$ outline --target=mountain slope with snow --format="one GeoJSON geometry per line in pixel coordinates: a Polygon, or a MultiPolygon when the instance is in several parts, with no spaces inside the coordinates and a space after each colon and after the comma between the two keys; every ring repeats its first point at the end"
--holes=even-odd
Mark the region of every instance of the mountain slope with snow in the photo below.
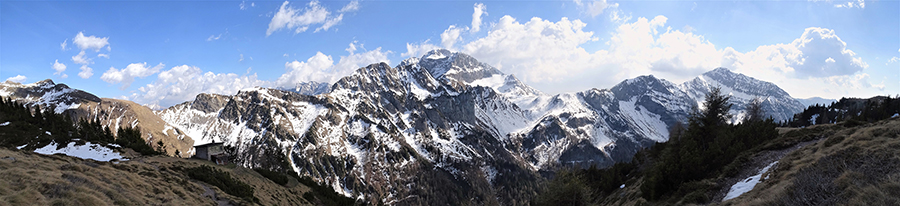
{"type": "Polygon", "coordinates": [[[154,114],[150,109],[130,101],[124,100],[101,98],[84,91],[71,88],[64,84],[57,84],[49,79],[30,84],[22,84],[11,82],[0,83],[0,97],[7,98],[24,103],[29,107],[39,106],[44,110],[51,110],[58,114],[67,114],[76,120],[82,119],[89,120],[97,119],[103,125],[109,127],[112,132],[116,133],[118,128],[129,126],[134,127],[139,126],[142,135],[147,142],[153,144],[162,141],[166,148],[166,154],[175,156],[177,152],[184,156],[189,156],[193,153],[192,149],[193,142],[192,138],[154,114]]]}
{"type": "Polygon", "coordinates": [[[762,107],[766,114],[774,118],[776,122],[786,120],[791,120],[794,114],[802,111],[807,107],[773,83],[763,81],[740,74],[734,73],[725,68],[718,68],[713,70],[682,84],[682,89],[698,102],[703,101],[704,95],[710,91],[713,87],[717,87],[721,88],[723,93],[731,95],[733,104],[732,111],[733,116],[732,121],[739,121],[745,114],[745,109],[748,102],[754,98],[759,98],[763,100],[762,107]]]}
{"type": "Polygon", "coordinates": [[[742,108],[749,97],[767,94],[769,106],[764,109],[781,115],[795,108],[790,104],[796,101],[774,85],[721,69],[714,70],[692,81],[679,85],[651,76],[643,76],[627,80],[609,89],[593,89],[581,92],[547,95],[528,86],[516,78],[465,54],[434,49],[420,58],[414,57],[403,61],[395,67],[382,63],[364,67],[332,84],[327,92],[301,92],[262,88],[245,89],[232,96],[201,94],[194,100],[155,112],[163,119],[196,139],[198,143],[223,142],[236,149],[236,161],[243,166],[290,169],[328,185],[348,196],[394,204],[433,204],[464,199],[477,204],[515,204],[533,194],[541,172],[567,165],[588,166],[594,164],[604,167],[620,161],[628,161],[640,149],[668,139],[669,127],[684,120],[695,110],[705,91],[714,86],[722,86],[735,97],[735,105],[742,108]],[[460,191],[445,195],[440,191],[460,191]]]}

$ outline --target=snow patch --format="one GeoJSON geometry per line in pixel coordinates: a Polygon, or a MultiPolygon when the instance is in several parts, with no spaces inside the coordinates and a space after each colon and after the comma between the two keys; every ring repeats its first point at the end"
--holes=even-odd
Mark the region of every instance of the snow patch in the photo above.
{"type": "Polygon", "coordinates": [[[758,174],[747,178],[741,181],[734,184],[729,191],[722,201],[724,201],[735,198],[743,194],[752,190],[759,181],[763,174],[768,171],[768,170],[779,161],[775,161],[762,169],[758,174]]]}
{"type": "Polygon", "coordinates": [[[9,122],[3,122],[5,123],[0,123],[0,126],[7,126],[11,123],[9,122]]]}
{"type": "Polygon", "coordinates": [[[42,148],[38,148],[33,152],[48,155],[56,154],[58,153],[80,158],[85,159],[91,159],[99,161],[109,161],[115,159],[125,160],[125,158],[111,149],[100,145],[91,143],[89,142],[83,145],[75,145],[75,142],[71,142],[65,147],[57,149],[57,143],[54,142],[42,148]]]}

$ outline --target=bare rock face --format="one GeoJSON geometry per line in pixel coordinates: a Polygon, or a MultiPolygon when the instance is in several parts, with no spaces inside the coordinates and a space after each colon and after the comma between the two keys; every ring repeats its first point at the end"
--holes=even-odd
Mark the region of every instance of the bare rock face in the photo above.
{"type": "Polygon", "coordinates": [[[76,120],[82,119],[91,120],[96,119],[115,133],[119,127],[139,127],[143,138],[154,148],[158,148],[158,142],[162,142],[167,155],[174,156],[178,154],[184,157],[189,157],[193,152],[193,140],[181,131],[161,119],[148,108],[126,100],[101,98],[84,91],[70,88],[64,84],[56,84],[50,79],[30,84],[23,84],[8,82],[0,83],[0,96],[24,102],[29,106],[39,106],[45,110],[51,110],[57,113],[66,114],[76,120]]]}

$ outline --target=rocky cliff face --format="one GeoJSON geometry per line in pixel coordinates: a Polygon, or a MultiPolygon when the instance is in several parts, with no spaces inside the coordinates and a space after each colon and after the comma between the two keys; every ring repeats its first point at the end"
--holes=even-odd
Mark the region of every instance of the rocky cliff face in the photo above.
{"type": "MultiPolygon", "coordinates": [[[[772,84],[722,70],[715,70],[681,86],[649,75],[624,81],[613,88],[552,95],[546,95],[526,85],[513,76],[506,74],[465,54],[434,50],[419,58],[410,58],[393,67],[384,63],[368,65],[332,84],[329,91],[320,94],[262,88],[243,90],[232,96],[202,94],[193,100],[156,113],[200,142],[220,141],[236,148],[239,163],[245,166],[292,170],[330,185],[345,195],[393,204],[440,204],[467,199],[476,204],[514,205],[534,194],[538,173],[565,165],[591,165],[608,166],[618,161],[627,161],[642,148],[668,139],[668,127],[683,120],[695,109],[703,91],[711,86],[726,85],[735,94],[767,94],[772,106],[763,108],[781,114],[793,109],[778,103],[789,102],[792,98],[772,84]],[[733,83],[712,84],[710,80],[733,83]]],[[[745,101],[749,98],[735,98],[736,101],[745,101]]]]}
{"type": "Polygon", "coordinates": [[[174,156],[178,153],[185,157],[189,157],[193,152],[193,139],[157,116],[148,108],[126,100],[101,98],[84,91],[70,88],[64,84],[56,84],[50,79],[30,84],[22,84],[10,82],[0,83],[0,96],[24,102],[29,106],[39,106],[45,110],[51,110],[57,113],[69,115],[76,120],[81,119],[97,119],[104,125],[110,127],[114,134],[118,128],[129,126],[134,127],[139,126],[142,134],[146,141],[156,147],[157,142],[163,141],[167,155],[174,156]]]}

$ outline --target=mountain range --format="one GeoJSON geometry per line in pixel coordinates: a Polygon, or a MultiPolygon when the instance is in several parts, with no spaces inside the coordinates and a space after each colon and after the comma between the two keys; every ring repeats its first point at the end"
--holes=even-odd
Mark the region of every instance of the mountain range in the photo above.
{"type": "Polygon", "coordinates": [[[754,98],[761,98],[763,111],[777,121],[788,120],[806,107],[774,84],[718,68],[681,84],[674,83],[648,75],[626,80],[610,88],[558,94],[544,94],[522,82],[513,75],[507,74],[466,54],[434,49],[423,56],[410,58],[393,67],[384,63],[370,64],[333,83],[298,83],[295,88],[250,88],[229,95],[200,94],[193,100],[154,112],[125,100],[102,99],[88,93],[48,81],[25,85],[8,82],[0,84],[0,96],[10,97],[81,118],[99,118],[110,127],[126,124],[138,125],[151,142],[161,139],[174,150],[191,155],[190,146],[213,142],[223,142],[235,150],[234,162],[245,167],[290,170],[331,186],[342,194],[375,202],[404,205],[443,204],[464,199],[482,205],[521,205],[536,193],[538,180],[559,167],[596,165],[602,167],[629,160],[638,150],[667,140],[670,127],[685,120],[700,107],[706,93],[715,87],[732,96],[733,122],[741,121],[747,103],[754,98]]]}

